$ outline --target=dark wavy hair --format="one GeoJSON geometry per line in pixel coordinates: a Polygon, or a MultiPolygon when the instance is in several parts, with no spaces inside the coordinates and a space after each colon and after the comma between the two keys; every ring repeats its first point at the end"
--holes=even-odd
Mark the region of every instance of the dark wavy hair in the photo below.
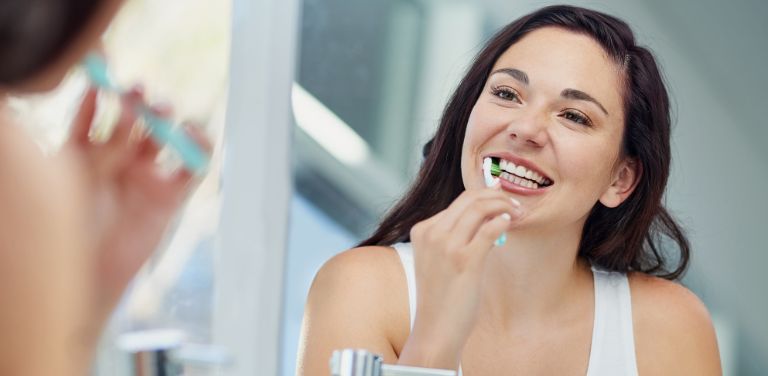
{"type": "Polygon", "coordinates": [[[0,58],[0,84],[9,85],[23,81],[33,76],[61,55],[91,18],[102,1],[98,0],[1,0],[0,5],[0,58]]]}
{"type": "Polygon", "coordinates": [[[385,245],[410,240],[410,229],[417,223],[445,209],[464,189],[460,167],[462,145],[469,116],[497,59],[511,46],[531,31],[546,27],[557,27],[594,38],[623,71],[625,88],[623,101],[625,118],[622,154],[637,161],[642,172],[634,192],[617,208],[608,208],[597,202],[586,219],[577,253],[596,265],[609,270],[623,272],[638,271],[673,280],[681,278],[689,263],[690,245],[683,231],[664,206],[664,193],[670,169],[670,103],[663,79],[652,53],[647,49],[637,45],[632,30],[624,21],[597,11],[571,6],[558,5],[543,8],[514,21],[496,33],[476,57],[445,108],[436,135],[423,147],[424,160],[418,176],[406,195],[390,210],[371,237],[361,242],[358,246],[385,245]],[[669,240],[676,243],[679,253],[670,261],[670,254],[661,246],[669,240]]]}

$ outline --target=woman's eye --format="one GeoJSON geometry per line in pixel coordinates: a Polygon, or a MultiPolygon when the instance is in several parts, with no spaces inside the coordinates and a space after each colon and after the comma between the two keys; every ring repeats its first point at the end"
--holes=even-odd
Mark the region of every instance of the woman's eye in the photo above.
{"type": "Polygon", "coordinates": [[[504,100],[510,101],[514,101],[520,103],[520,98],[516,91],[509,88],[503,87],[493,87],[492,90],[492,94],[497,97],[504,100]]]}
{"type": "Polygon", "coordinates": [[[578,112],[574,111],[566,111],[563,115],[564,118],[575,123],[585,126],[592,126],[592,121],[591,123],[590,119],[578,112]]]}

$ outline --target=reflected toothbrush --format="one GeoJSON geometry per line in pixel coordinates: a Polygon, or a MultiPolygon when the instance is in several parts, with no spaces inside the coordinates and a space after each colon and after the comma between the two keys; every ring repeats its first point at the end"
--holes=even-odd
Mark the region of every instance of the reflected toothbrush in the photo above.
{"type": "MultiPolygon", "coordinates": [[[[486,157],[483,161],[483,172],[485,183],[487,187],[491,187],[499,183],[499,177],[501,173],[500,158],[496,157],[486,157]]],[[[494,245],[497,246],[501,246],[505,244],[507,239],[506,233],[503,233],[495,240],[494,245]]],[[[505,216],[509,217],[509,214],[504,213],[505,216]]]]}
{"type": "MultiPolygon", "coordinates": [[[[169,145],[181,159],[186,169],[199,176],[206,172],[209,161],[208,155],[181,127],[177,127],[171,120],[158,116],[144,103],[138,103],[134,109],[143,119],[151,136],[159,145],[169,145]]],[[[98,88],[113,92],[121,96],[125,95],[126,91],[115,84],[109,75],[104,57],[97,53],[89,53],[82,64],[89,79],[98,88]]]]}

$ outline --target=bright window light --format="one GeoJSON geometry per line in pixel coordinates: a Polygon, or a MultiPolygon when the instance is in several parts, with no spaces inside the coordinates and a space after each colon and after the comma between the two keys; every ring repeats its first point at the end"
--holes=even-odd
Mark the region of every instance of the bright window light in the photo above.
{"type": "Polygon", "coordinates": [[[341,119],[302,87],[294,82],[292,93],[292,102],[295,119],[299,127],[303,130],[335,158],[348,165],[361,166],[368,160],[370,153],[369,147],[363,139],[341,119]]]}

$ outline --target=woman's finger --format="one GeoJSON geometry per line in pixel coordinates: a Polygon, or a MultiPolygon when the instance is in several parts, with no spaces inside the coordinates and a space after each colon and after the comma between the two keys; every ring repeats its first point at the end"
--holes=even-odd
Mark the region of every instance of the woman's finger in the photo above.
{"type": "MultiPolygon", "coordinates": [[[[199,124],[192,122],[184,122],[182,126],[183,131],[199,146],[206,155],[211,156],[213,149],[213,144],[205,134],[199,124]]],[[[200,178],[195,173],[185,168],[181,168],[175,175],[173,180],[180,186],[187,186],[195,177],[200,178]]]]}
{"type": "Polygon", "coordinates": [[[131,146],[130,139],[131,134],[138,117],[137,108],[143,100],[143,93],[141,88],[137,86],[121,98],[121,108],[120,115],[109,139],[106,143],[106,146],[114,151],[123,151],[127,149],[131,146]]]}
{"type": "Polygon", "coordinates": [[[493,187],[489,189],[486,188],[462,192],[444,211],[439,214],[440,218],[435,224],[435,228],[441,231],[448,232],[455,228],[456,224],[460,219],[467,209],[479,201],[486,199],[505,199],[510,200],[509,196],[497,188],[493,187]]]}
{"type": "Polygon", "coordinates": [[[78,144],[85,144],[89,142],[89,135],[92,123],[95,115],[97,94],[97,90],[93,87],[89,87],[86,91],[84,95],[79,108],[73,120],[70,135],[70,140],[78,144]]]}
{"type": "MultiPolygon", "coordinates": [[[[139,159],[150,160],[155,160],[163,145],[159,145],[155,139],[149,134],[149,130],[145,128],[141,130],[141,135],[137,139],[139,140],[137,150],[137,155],[139,159]]],[[[173,106],[169,103],[162,102],[154,105],[151,108],[152,112],[160,118],[169,119],[173,117],[173,106]]]]}
{"type": "Polygon", "coordinates": [[[454,226],[450,231],[453,241],[459,244],[468,244],[475,237],[481,226],[490,220],[503,214],[506,214],[513,218],[519,218],[522,213],[520,207],[508,198],[497,198],[483,199],[476,201],[473,205],[466,207],[460,218],[456,222],[454,226]]]}
{"type": "Polygon", "coordinates": [[[514,226],[515,222],[520,219],[521,214],[516,218],[502,214],[497,216],[481,225],[478,229],[475,235],[469,243],[468,248],[476,252],[477,257],[472,258],[476,260],[484,260],[488,253],[494,246],[497,239],[504,233],[514,226]]]}
{"type": "Polygon", "coordinates": [[[211,141],[204,131],[202,125],[196,122],[188,121],[181,124],[184,130],[201,148],[206,154],[210,155],[213,150],[213,145],[211,141]]]}

